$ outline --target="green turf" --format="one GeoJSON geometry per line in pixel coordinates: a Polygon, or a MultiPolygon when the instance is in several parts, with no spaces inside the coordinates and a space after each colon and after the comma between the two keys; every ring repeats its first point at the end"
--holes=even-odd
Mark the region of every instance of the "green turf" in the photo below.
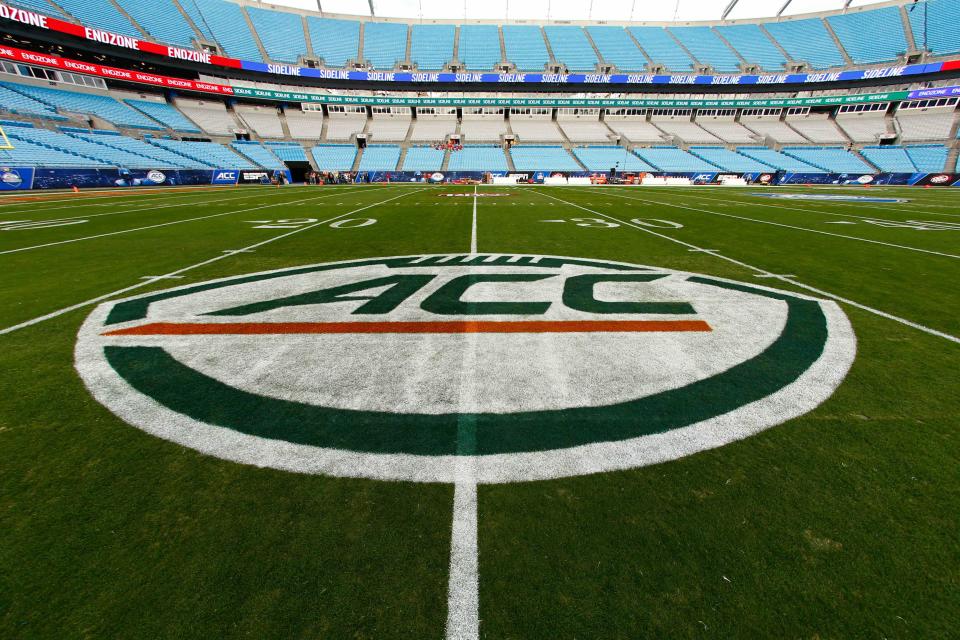
{"type": "MultiPolygon", "coordinates": [[[[843,305],[858,338],[855,366],[833,397],[815,411],[746,440],[665,464],[614,473],[531,483],[484,486],[479,489],[480,626],[482,638],[948,638],[960,627],[960,382],[960,345],[853,306],[843,305]]],[[[75,335],[91,305],[0,336],[0,638],[440,638],[444,635],[453,491],[449,486],[297,475],[225,462],[161,440],[125,424],[90,397],[72,366],[75,335]]],[[[866,222],[920,220],[960,223],[960,191],[895,188],[788,188],[779,192],[890,196],[911,201],[893,205],[771,200],[746,189],[482,188],[511,196],[477,199],[479,252],[547,254],[614,260],[678,269],[805,292],[720,257],[730,258],[950,335],[960,335],[960,230],[923,231],[866,222]],[[635,220],[673,221],[683,228],[606,226],[635,220]],[[580,227],[571,218],[599,218],[608,224],[580,227]]],[[[441,192],[473,193],[473,188],[404,186],[252,188],[29,203],[0,200],[0,220],[87,219],[86,223],[0,233],[0,330],[137,284],[129,295],[239,274],[352,258],[470,251],[473,198],[438,198],[441,192]],[[315,219],[308,229],[257,229],[252,220],[315,219]],[[376,218],[370,227],[335,229],[319,221],[376,218]],[[194,266],[175,280],[141,280],[194,266]],[[248,253],[225,254],[276,238],[248,253]]]]}

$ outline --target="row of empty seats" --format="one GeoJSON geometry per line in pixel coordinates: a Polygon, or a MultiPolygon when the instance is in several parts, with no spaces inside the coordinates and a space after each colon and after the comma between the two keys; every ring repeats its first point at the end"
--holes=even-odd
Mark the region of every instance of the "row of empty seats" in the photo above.
{"type": "MultiPolygon", "coordinates": [[[[229,57],[295,63],[303,56],[314,55],[333,67],[342,67],[352,60],[365,60],[378,69],[390,69],[409,58],[423,70],[438,70],[457,58],[470,70],[491,70],[503,57],[524,71],[542,71],[552,58],[573,71],[593,71],[600,59],[628,73],[659,65],[674,71],[689,71],[703,64],[719,72],[737,73],[743,65],[755,65],[770,71],[782,70],[788,61],[805,62],[818,69],[857,64],[892,62],[911,49],[903,22],[903,8],[896,6],[850,11],[827,16],[730,25],[658,27],[577,26],[413,24],[335,19],[252,6],[243,7],[227,0],[182,0],[185,17],[170,0],[116,0],[123,13],[109,0],[66,0],[56,3],[82,23],[138,38],[146,34],[158,41],[190,47],[198,37],[217,41],[229,57]],[[459,50],[454,49],[459,28],[459,50]],[[501,55],[501,33],[505,55],[501,55]]],[[[955,19],[960,11],[960,0],[925,0],[929,17],[924,24],[923,9],[906,11],[917,49],[923,48],[923,33],[932,52],[943,55],[960,52],[960,32],[955,19]]],[[[61,13],[47,0],[22,0],[18,3],[55,16],[61,13]]]]}

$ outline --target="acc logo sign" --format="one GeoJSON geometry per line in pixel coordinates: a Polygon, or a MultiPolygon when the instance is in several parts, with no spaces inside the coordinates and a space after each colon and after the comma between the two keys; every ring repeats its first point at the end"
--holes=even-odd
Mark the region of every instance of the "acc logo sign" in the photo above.
{"type": "Polygon", "coordinates": [[[166,176],[163,172],[156,170],[150,170],[146,175],[147,180],[157,184],[161,184],[166,181],[166,176]]]}
{"type": "Polygon", "coordinates": [[[571,476],[654,464],[733,442],[810,411],[830,396],[845,376],[855,356],[855,338],[847,318],[835,303],[754,285],[639,265],[545,256],[437,255],[372,259],[294,268],[186,286],[100,305],[81,326],[76,349],[76,366],[92,395],[121,418],[150,433],[223,459],[298,472],[411,481],[455,482],[467,462],[478,482],[497,483],[571,476]]]}

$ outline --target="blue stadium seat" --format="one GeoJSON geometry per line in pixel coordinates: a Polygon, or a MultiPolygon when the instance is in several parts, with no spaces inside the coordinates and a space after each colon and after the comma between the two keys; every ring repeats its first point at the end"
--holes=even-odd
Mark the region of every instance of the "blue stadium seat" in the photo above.
{"type": "Polygon", "coordinates": [[[630,32],[653,62],[661,64],[672,71],[691,71],[695,65],[694,61],[684,49],[672,38],[667,30],[661,27],[629,27],[630,32]]]}
{"type": "Polygon", "coordinates": [[[795,157],[806,163],[832,173],[870,173],[874,171],[854,154],[841,147],[784,147],[782,150],[784,154],[795,157]]]}
{"type": "Polygon", "coordinates": [[[811,173],[824,173],[824,170],[793,157],[766,147],[745,146],[736,148],[737,152],[754,159],[766,165],[782,170],[794,172],[811,173]]]}
{"type": "Polygon", "coordinates": [[[800,20],[788,20],[781,22],[768,22],[763,25],[790,56],[793,60],[808,62],[813,68],[820,69],[844,65],[845,62],[833,39],[827,31],[823,21],[817,18],[811,18],[800,20]]]}
{"type": "Polygon", "coordinates": [[[201,129],[194,123],[188,119],[171,104],[144,100],[125,99],[124,102],[145,114],[160,123],[166,127],[175,131],[187,133],[202,133],[201,129]]]}
{"type": "Polygon", "coordinates": [[[635,72],[642,71],[646,68],[647,60],[628,33],[625,28],[616,26],[588,26],[587,30],[605,62],[616,65],[617,69],[622,72],[635,72]]]}
{"type": "Polygon", "coordinates": [[[635,153],[647,163],[663,172],[716,172],[718,167],[679,148],[658,146],[649,148],[636,149],[635,153]]]}
{"type": "Polygon", "coordinates": [[[318,145],[312,149],[312,154],[316,165],[320,171],[350,171],[354,163],[357,151],[357,148],[353,145],[318,145]]]}
{"type": "Polygon", "coordinates": [[[205,169],[214,167],[207,164],[181,155],[138,139],[131,138],[121,135],[114,131],[104,131],[94,130],[88,133],[70,132],[72,136],[83,138],[95,143],[112,147],[130,152],[154,160],[149,168],[160,168],[169,167],[189,169],[205,169]]]}
{"type": "Polygon", "coordinates": [[[201,19],[211,31],[212,35],[223,50],[226,56],[252,61],[262,61],[262,56],[252,33],[244,17],[242,8],[237,4],[223,0],[193,0],[200,11],[201,19]]]}
{"type": "Polygon", "coordinates": [[[409,148],[405,156],[402,169],[405,171],[423,171],[432,172],[441,170],[443,163],[445,154],[445,150],[439,150],[429,146],[419,146],[409,148]]]}
{"type": "Polygon", "coordinates": [[[322,18],[307,16],[308,28],[314,53],[329,67],[344,67],[349,61],[358,59],[360,25],[359,21],[322,18]]]}
{"type": "Polygon", "coordinates": [[[256,165],[249,160],[238,155],[223,145],[211,142],[201,142],[151,138],[150,143],[173,152],[204,163],[213,167],[224,169],[257,169],[256,165]]]}
{"type": "Polygon", "coordinates": [[[36,130],[30,125],[19,126],[13,123],[8,122],[4,125],[7,134],[14,148],[7,150],[0,150],[0,163],[5,165],[41,167],[103,167],[110,166],[105,163],[76,153],[49,146],[33,139],[36,130]]]}
{"type": "Polygon", "coordinates": [[[43,87],[10,83],[1,83],[7,88],[66,112],[94,115],[119,126],[150,130],[162,130],[163,127],[135,109],[108,96],[43,87]]]}
{"type": "Polygon", "coordinates": [[[740,61],[736,54],[724,43],[710,27],[702,26],[692,27],[671,27],[669,30],[700,63],[709,65],[718,72],[735,73],[740,70],[740,61]]]}
{"type": "Polygon", "coordinates": [[[508,166],[503,149],[495,145],[487,146],[465,146],[459,151],[451,151],[448,166],[448,171],[508,171],[508,166]]]}
{"type": "Polygon", "coordinates": [[[386,70],[395,68],[398,63],[405,60],[408,27],[406,24],[392,23],[368,22],[364,26],[363,47],[363,57],[371,63],[374,68],[386,70]]]}
{"type": "Polygon", "coordinates": [[[923,172],[936,173],[947,170],[945,167],[947,161],[948,149],[941,145],[914,145],[906,147],[907,152],[913,162],[919,171],[923,172]]]}
{"type": "Polygon", "coordinates": [[[358,169],[358,171],[393,171],[397,169],[401,151],[399,145],[368,145],[363,151],[358,169]]]}
{"type": "Polygon", "coordinates": [[[196,34],[183,17],[171,0],[116,0],[120,7],[125,11],[145,30],[155,39],[160,42],[190,47],[196,34]]]}
{"type": "Polygon", "coordinates": [[[214,42],[215,40],[197,4],[198,0],[178,0],[180,5],[188,15],[190,19],[207,41],[214,42]]]}
{"type": "Polygon", "coordinates": [[[734,48],[747,63],[760,66],[763,70],[774,71],[782,70],[788,61],[783,54],[757,24],[741,24],[743,25],[716,26],[716,31],[734,48]]]}
{"type": "Polygon", "coordinates": [[[59,114],[49,105],[17,92],[4,86],[0,85],[0,110],[8,112],[27,116],[38,117],[46,119],[63,121],[69,119],[59,114]]]}
{"type": "Polygon", "coordinates": [[[501,51],[499,35],[499,28],[495,25],[461,25],[457,58],[465,65],[468,70],[478,70],[483,71],[492,70],[501,60],[501,51]]]}
{"type": "Polygon", "coordinates": [[[15,6],[58,18],[65,18],[64,14],[46,0],[13,0],[9,3],[15,6]]]}
{"type": "Polygon", "coordinates": [[[556,171],[575,172],[584,170],[576,160],[561,146],[515,146],[509,151],[517,171],[556,171]]]}
{"type": "Polygon", "coordinates": [[[264,145],[267,148],[282,161],[287,162],[309,162],[304,149],[300,144],[293,142],[265,142],[264,145]]]}
{"type": "Polygon", "coordinates": [[[576,147],[572,152],[589,171],[597,171],[608,172],[611,168],[618,167],[617,171],[631,171],[653,172],[657,170],[623,147],[607,146],[576,147]]]}
{"type": "Polygon", "coordinates": [[[261,167],[265,169],[274,170],[281,170],[287,167],[275,156],[271,150],[254,141],[235,141],[230,145],[235,151],[261,167]]]}
{"type": "Polygon", "coordinates": [[[57,4],[86,26],[95,27],[121,34],[139,38],[143,37],[140,31],[108,0],[59,0],[57,4]]]}
{"type": "Polygon", "coordinates": [[[583,28],[578,26],[568,26],[544,26],[544,32],[550,44],[555,59],[559,62],[565,64],[570,71],[592,71],[596,69],[598,59],[595,51],[583,28]]]}
{"type": "Polygon", "coordinates": [[[927,45],[932,52],[939,55],[960,53],[960,22],[956,19],[960,12],[960,0],[926,0],[916,5],[912,11],[908,10],[908,15],[913,32],[915,45],[919,49],[923,49],[924,19],[924,12],[925,6],[927,13],[927,45]]]}
{"type": "Polygon", "coordinates": [[[770,172],[773,168],[754,159],[722,147],[698,146],[691,146],[689,150],[693,154],[714,165],[726,171],[737,172],[770,172]]]}
{"type": "Polygon", "coordinates": [[[866,159],[880,170],[884,172],[907,172],[912,173],[917,171],[917,168],[904,147],[888,146],[869,146],[862,149],[861,153],[866,159]]]}
{"type": "Polygon", "coordinates": [[[504,25],[502,29],[507,60],[515,64],[520,71],[543,71],[550,59],[540,26],[524,25],[504,25]]]}
{"type": "Polygon", "coordinates": [[[856,64],[865,64],[894,61],[901,55],[905,53],[908,47],[899,8],[895,7],[886,7],[881,9],[830,16],[826,19],[849,56],[856,64]]]}
{"type": "Polygon", "coordinates": [[[307,49],[302,20],[298,14],[276,11],[254,7],[247,7],[247,12],[269,58],[274,61],[281,62],[296,63],[301,55],[306,55],[307,49]]]}
{"type": "Polygon", "coordinates": [[[411,31],[411,60],[422,70],[440,70],[453,59],[455,34],[456,30],[454,25],[437,25],[413,24],[411,31]]]}

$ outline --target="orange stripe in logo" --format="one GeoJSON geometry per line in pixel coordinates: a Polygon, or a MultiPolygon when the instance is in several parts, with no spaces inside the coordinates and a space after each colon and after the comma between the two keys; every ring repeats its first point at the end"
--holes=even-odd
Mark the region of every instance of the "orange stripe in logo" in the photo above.
{"type": "Polygon", "coordinates": [[[501,321],[391,322],[350,322],[246,323],[153,323],[103,333],[107,336],[188,335],[274,335],[297,334],[425,334],[508,333],[577,333],[642,332],[708,332],[712,330],[709,324],[700,320],[643,320],[597,321],[587,320],[583,321],[501,321]]]}

